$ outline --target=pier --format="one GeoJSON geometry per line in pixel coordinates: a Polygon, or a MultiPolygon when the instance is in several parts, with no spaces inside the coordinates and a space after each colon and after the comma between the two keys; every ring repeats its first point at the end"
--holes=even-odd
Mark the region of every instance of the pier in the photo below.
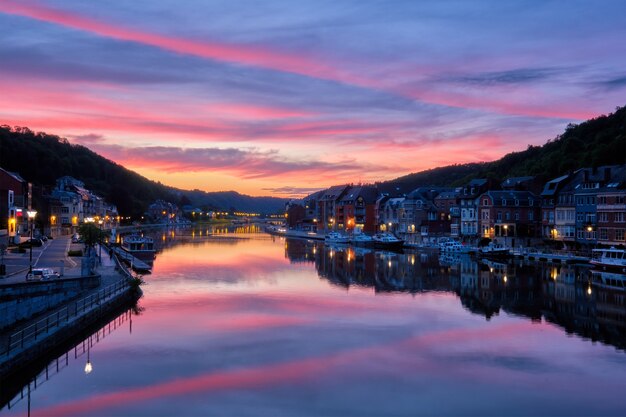
{"type": "Polygon", "coordinates": [[[590,257],[580,255],[570,252],[541,252],[532,248],[522,248],[518,249],[512,249],[510,253],[513,257],[531,261],[538,261],[567,264],[583,263],[589,263],[590,257]]]}
{"type": "Polygon", "coordinates": [[[118,247],[111,247],[110,249],[119,259],[123,261],[127,264],[134,270],[138,272],[147,272],[151,270],[151,266],[150,265],[118,247]]]}

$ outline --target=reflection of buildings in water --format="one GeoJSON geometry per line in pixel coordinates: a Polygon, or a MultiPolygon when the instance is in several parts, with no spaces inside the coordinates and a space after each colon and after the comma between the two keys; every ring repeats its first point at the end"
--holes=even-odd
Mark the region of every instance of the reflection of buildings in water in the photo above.
{"type": "Polygon", "coordinates": [[[320,242],[288,240],[285,255],[291,260],[314,262],[319,275],[333,284],[346,288],[352,286],[371,287],[376,292],[406,292],[413,293],[433,291],[453,292],[458,295],[463,306],[472,313],[481,315],[490,320],[502,310],[510,314],[527,317],[534,321],[546,320],[562,327],[568,332],[593,340],[600,340],[626,350],[626,294],[624,289],[608,286],[591,285],[591,275],[588,268],[575,265],[560,265],[544,263],[508,263],[489,261],[479,262],[468,256],[455,258],[456,264],[446,257],[441,263],[436,255],[417,253],[395,253],[336,246],[327,246],[320,242]]]}

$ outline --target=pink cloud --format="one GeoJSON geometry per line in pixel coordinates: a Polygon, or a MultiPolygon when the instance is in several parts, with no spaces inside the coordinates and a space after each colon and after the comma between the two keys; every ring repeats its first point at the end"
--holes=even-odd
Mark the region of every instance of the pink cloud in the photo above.
{"type": "MultiPolygon", "coordinates": [[[[504,114],[583,120],[593,115],[591,110],[584,111],[574,104],[554,106],[550,104],[542,104],[540,90],[536,96],[539,100],[530,100],[526,97],[518,103],[515,98],[521,99],[520,91],[491,91],[489,95],[502,98],[489,98],[482,88],[469,93],[466,88],[445,91],[425,86],[391,86],[377,78],[369,78],[342,70],[336,65],[324,63],[320,60],[300,54],[281,52],[266,47],[239,45],[201,40],[195,40],[147,32],[104,22],[77,14],[48,7],[32,2],[5,0],[0,6],[2,12],[26,17],[83,31],[114,39],[139,43],[159,48],[171,52],[237,64],[293,73],[310,77],[338,82],[373,90],[381,91],[424,102],[459,108],[475,109],[504,114]]],[[[383,79],[401,79],[403,74],[423,75],[436,73],[434,66],[409,70],[405,68],[393,69],[383,79]]]]}

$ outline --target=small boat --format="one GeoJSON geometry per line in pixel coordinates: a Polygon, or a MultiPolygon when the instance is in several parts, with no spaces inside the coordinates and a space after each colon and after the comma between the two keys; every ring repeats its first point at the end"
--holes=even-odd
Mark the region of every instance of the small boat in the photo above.
{"type": "Polygon", "coordinates": [[[366,234],[362,233],[358,233],[360,234],[355,234],[352,239],[352,243],[356,246],[373,246],[374,244],[374,239],[370,236],[366,234]]]}
{"type": "Polygon", "coordinates": [[[592,258],[589,262],[593,265],[603,269],[609,269],[626,272],[626,250],[622,249],[617,249],[613,247],[607,249],[592,249],[592,258]]]}
{"type": "Polygon", "coordinates": [[[121,248],[128,253],[139,259],[148,260],[153,260],[155,255],[154,242],[152,238],[144,236],[138,235],[129,235],[123,237],[121,248]]]}
{"type": "Polygon", "coordinates": [[[478,248],[478,255],[489,257],[506,257],[510,256],[510,249],[504,245],[497,243],[491,242],[486,246],[478,248]]]}
{"type": "Polygon", "coordinates": [[[339,232],[329,232],[325,237],[325,242],[332,243],[349,244],[350,242],[350,237],[339,232]]]}
{"type": "Polygon", "coordinates": [[[464,245],[460,242],[452,240],[444,242],[439,244],[439,251],[446,253],[463,253],[467,254],[476,252],[476,248],[464,245]]]}
{"type": "Polygon", "coordinates": [[[374,235],[373,239],[374,241],[374,246],[378,248],[402,248],[404,241],[398,238],[394,235],[390,233],[387,232],[374,235]]]}

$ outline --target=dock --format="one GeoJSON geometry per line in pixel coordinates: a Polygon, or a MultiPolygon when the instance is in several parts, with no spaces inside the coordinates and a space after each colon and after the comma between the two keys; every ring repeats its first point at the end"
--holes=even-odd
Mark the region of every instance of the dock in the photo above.
{"type": "Polygon", "coordinates": [[[111,247],[110,250],[112,250],[118,258],[131,266],[134,271],[141,272],[146,272],[150,271],[152,267],[145,262],[137,258],[129,253],[118,247],[111,247]]]}
{"type": "Polygon", "coordinates": [[[534,249],[515,249],[510,252],[513,257],[531,261],[541,261],[555,263],[571,264],[578,263],[589,263],[590,259],[589,257],[577,255],[570,252],[563,252],[559,253],[555,252],[540,252],[534,249]]]}

